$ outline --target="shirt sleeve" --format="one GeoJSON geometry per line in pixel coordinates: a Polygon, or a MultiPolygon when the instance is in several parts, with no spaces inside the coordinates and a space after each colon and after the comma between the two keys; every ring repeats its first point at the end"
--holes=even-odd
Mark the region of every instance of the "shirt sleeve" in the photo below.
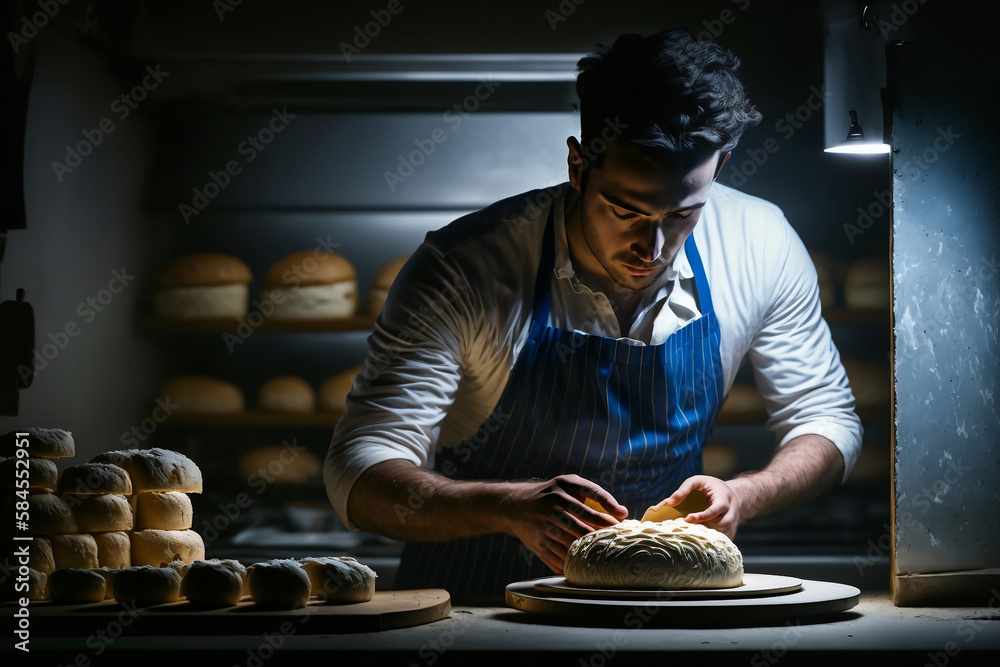
{"type": "Polygon", "coordinates": [[[844,474],[841,482],[846,481],[859,456],[862,442],[862,425],[855,411],[855,401],[828,326],[822,315],[816,271],[805,247],[787,222],[783,220],[783,232],[768,249],[775,254],[767,264],[773,273],[771,277],[770,302],[760,326],[751,342],[750,357],[757,386],[765,400],[770,416],[766,426],[777,434],[780,447],[799,435],[814,434],[825,437],[836,445],[844,458],[844,474]]]}
{"type": "Polygon", "coordinates": [[[369,340],[369,355],[348,396],[346,412],[335,428],[324,466],[324,481],[329,499],[345,525],[352,531],[359,530],[347,513],[348,498],[358,477],[369,467],[385,460],[403,459],[426,467],[440,430],[440,425],[454,398],[461,376],[461,339],[468,330],[471,292],[466,277],[435,248],[425,243],[416,251],[395,280],[369,340]]]}

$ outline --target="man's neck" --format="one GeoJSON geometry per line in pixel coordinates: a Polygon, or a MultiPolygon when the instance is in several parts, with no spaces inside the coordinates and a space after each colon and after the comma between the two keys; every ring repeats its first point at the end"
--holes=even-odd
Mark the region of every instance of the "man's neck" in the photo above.
{"type": "Polygon", "coordinates": [[[603,293],[609,300],[618,320],[621,335],[625,336],[629,333],[644,292],[623,287],[611,278],[592,254],[582,231],[579,195],[574,189],[568,195],[568,204],[564,218],[569,255],[575,274],[579,280],[593,291],[603,293]]]}

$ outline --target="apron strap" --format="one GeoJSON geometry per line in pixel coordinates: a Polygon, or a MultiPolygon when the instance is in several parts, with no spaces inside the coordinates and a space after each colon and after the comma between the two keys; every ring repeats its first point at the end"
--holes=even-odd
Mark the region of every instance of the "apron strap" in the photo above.
{"type": "Polygon", "coordinates": [[[706,315],[714,311],[712,299],[704,266],[694,240],[694,232],[692,231],[685,243],[685,251],[693,272],[696,283],[697,296],[702,315],[706,315]]]}
{"type": "Polygon", "coordinates": [[[533,325],[541,330],[547,327],[549,318],[551,301],[551,280],[554,263],[554,210],[557,203],[553,203],[550,208],[544,233],[542,251],[534,288],[533,303],[533,325]]]}

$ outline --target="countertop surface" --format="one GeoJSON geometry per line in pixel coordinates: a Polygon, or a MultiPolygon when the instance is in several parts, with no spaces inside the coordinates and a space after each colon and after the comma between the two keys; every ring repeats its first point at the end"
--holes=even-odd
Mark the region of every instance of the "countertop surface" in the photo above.
{"type": "Polygon", "coordinates": [[[385,664],[418,665],[472,664],[478,666],[497,664],[535,664],[603,667],[608,664],[668,664],[669,658],[698,660],[698,664],[749,664],[753,667],[781,664],[849,664],[933,665],[1000,664],[1000,592],[994,591],[982,607],[928,608],[896,608],[885,592],[862,593],[859,605],[848,611],[825,617],[795,617],[755,624],[751,617],[737,627],[656,627],[655,617],[632,616],[626,625],[588,625],[577,620],[539,616],[503,606],[454,606],[448,618],[421,626],[371,633],[304,635],[285,625],[285,631],[243,636],[131,637],[126,626],[115,639],[88,637],[37,637],[31,643],[31,664],[58,665],[154,664],[241,665],[260,667],[281,664],[385,664]]]}

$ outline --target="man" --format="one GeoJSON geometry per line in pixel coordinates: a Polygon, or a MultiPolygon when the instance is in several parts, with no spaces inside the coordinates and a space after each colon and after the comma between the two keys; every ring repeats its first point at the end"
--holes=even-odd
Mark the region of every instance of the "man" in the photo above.
{"type": "Polygon", "coordinates": [[[397,279],[370,341],[370,357],[351,393],[347,412],[335,430],[324,472],[328,495],[346,525],[407,541],[396,585],[446,587],[457,601],[501,595],[507,582],[561,572],[567,549],[574,539],[662,502],[675,506],[693,489],[702,489],[711,504],[686,518],[733,536],[741,521],[806,501],[849,472],[860,450],[861,432],[847,380],[821,314],[815,270],[800,241],[777,207],[714,182],[745,128],[760,122],[735,73],[740,63],[729,51],[677,29],[650,36],[622,35],[608,51],[581,59],[578,83],[583,144],[569,137],[569,184],[504,200],[429,234],[397,279]],[[701,450],[745,353],[749,355],[781,446],[765,469],[726,481],[701,475],[701,450]]]}

